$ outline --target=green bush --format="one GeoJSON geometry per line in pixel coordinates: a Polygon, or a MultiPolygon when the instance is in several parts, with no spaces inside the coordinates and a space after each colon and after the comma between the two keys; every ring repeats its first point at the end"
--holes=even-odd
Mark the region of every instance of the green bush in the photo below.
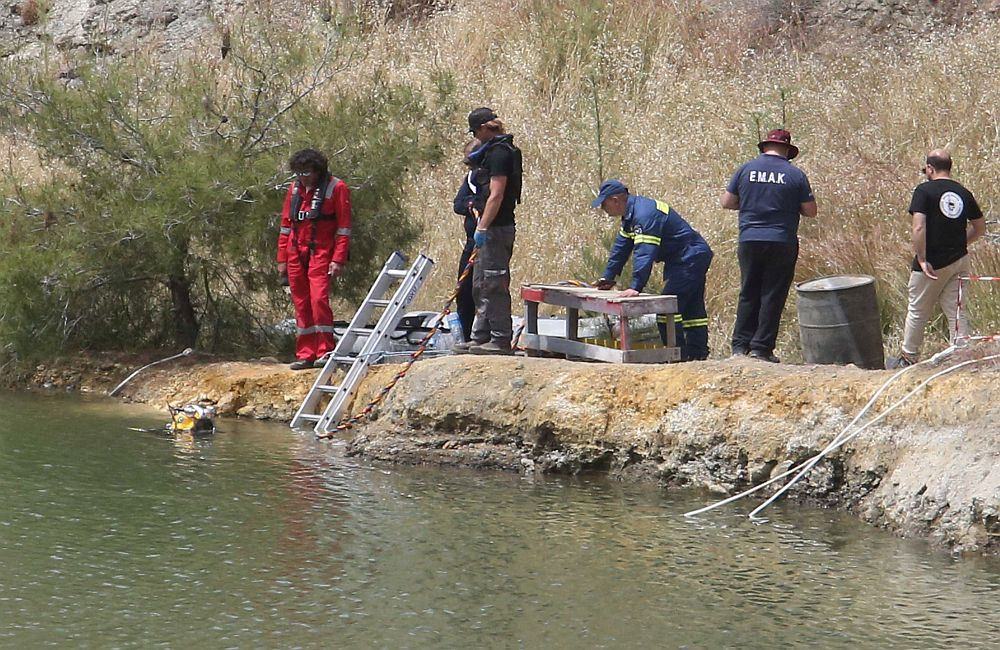
{"type": "Polygon", "coordinates": [[[246,23],[226,32],[227,58],[201,51],[188,62],[169,65],[142,54],[125,60],[94,60],[77,68],[73,82],[60,81],[44,62],[30,69],[21,61],[0,67],[0,91],[13,99],[0,106],[0,133],[32,148],[41,159],[41,178],[27,179],[10,165],[0,175],[0,186],[7,198],[0,207],[0,295],[0,342],[17,358],[37,358],[65,349],[135,349],[164,346],[194,346],[211,351],[246,351],[273,347],[273,323],[291,312],[289,302],[277,282],[275,257],[278,217],[290,177],[285,163],[292,152],[307,145],[327,152],[333,172],[351,186],[354,212],[351,264],[333,291],[344,300],[358,300],[391,250],[406,247],[419,234],[401,205],[402,184],[409,166],[438,159],[440,146],[432,117],[420,91],[376,74],[346,90],[336,87],[336,74],[363,56],[334,25],[325,24],[308,40],[278,24],[246,23]]]}

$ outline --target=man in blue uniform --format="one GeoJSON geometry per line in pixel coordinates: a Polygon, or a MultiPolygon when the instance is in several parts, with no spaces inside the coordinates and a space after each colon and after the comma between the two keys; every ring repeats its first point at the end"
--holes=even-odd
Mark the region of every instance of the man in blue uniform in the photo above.
{"type": "MultiPolygon", "coordinates": [[[[619,180],[607,180],[601,186],[592,207],[599,207],[610,216],[621,217],[621,229],[613,244],[606,269],[596,284],[599,289],[610,289],[631,254],[633,258],[633,274],[629,288],[618,294],[624,297],[639,295],[648,281],[655,262],[663,262],[663,294],[677,295],[679,315],[675,316],[676,339],[684,361],[706,359],[709,353],[708,340],[708,321],[705,303],[706,277],[713,255],[705,239],[666,203],[641,196],[629,194],[628,188],[619,180]]],[[[667,344],[667,323],[657,318],[662,343],[667,344]]]]}

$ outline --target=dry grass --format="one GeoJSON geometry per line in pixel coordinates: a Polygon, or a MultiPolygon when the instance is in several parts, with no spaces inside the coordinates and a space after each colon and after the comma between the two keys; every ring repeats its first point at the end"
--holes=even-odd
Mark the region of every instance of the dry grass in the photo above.
{"type": "MultiPolygon", "coordinates": [[[[450,8],[419,21],[389,22],[366,36],[366,57],[338,76],[331,95],[382,68],[391,78],[431,89],[436,75],[452,74],[458,87],[454,105],[437,107],[451,123],[453,156],[433,169],[414,169],[407,181],[407,207],[424,229],[420,249],[437,260],[439,269],[421,294],[418,308],[437,309],[452,287],[463,236],[460,220],[450,207],[464,170],[460,162],[467,110],[485,104],[498,110],[525,154],[524,204],[518,208],[518,236],[512,268],[514,284],[567,280],[581,264],[583,249],[599,247],[601,234],[618,226],[588,204],[602,177],[620,177],[636,192],[668,201],[704,235],[717,253],[707,282],[712,346],[718,355],[727,352],[739,284],[736,256],[736,213],[720,209],[717,198],[737,165],[756,154],[757,132],[785,123],[803,152],[795,162],[809,174],[820,206],[819,218],[802,223],[798,281],[829,274],[864,273],[875,276],[891,350],[902,324],[910,255],[907,205],[925,152],[932,147],[949,146],[956,160],[956,177],[975,193],[987,211],[993,208],[992,182],[1000,175],[1000,84],[1000,24],[985,19],[966,28],[946,27],[930,35],[877,38],[860,30],[813,27],[792,15],[763,20],[758,9],[780,3],[725,0],[456,0],[450,8]]],[[[971,308],[976,329],[993,331],[1000,326],[1000,290],[975,291],[971,308]]],[[[793,291],[778,348],[779,357],[800,358],[793,291]]],[[[1000,254],[994,241],[984,241],[974,248],[974,270],[1000,274],[1000,254]]],[[[928,339],[928,349],[944,342],[943,332],[928,339]]]]}
{"type": "Polygon", "coordinates": [[[38,24],[43,14],[43,8],[39,6],[38,0],[24,0],[17,8],[21,21],[22,25],[27,26],[34,26],[38,24]]]}
{"type": "Polygon", "coordinates": [[[0,136],[0,176],[11,178],[36,179],[43,174],[44,170],[36,154],[30,147],[26,147],[23,142],[18,141],[12,137],[0,136]]]}
{"type": "MultiPolygon", "coordinates": [[[[598,246],[600,234],[616,225],[588,208],[599,179],[594,85],[600,103],[604,177],[620,176],[635,192],[667,200],[705,235],[717,253],[708,280],[713,349],[726,352],[738,291],[735,214],[718,207],[718,196],[735,167],[754,154],[758,131],[786,122],[803,152],[796,162],[809,174],[821,208],[818,219],[801,227],[802,250],[797,280],[844,272],[875,275],[891,346],[902,324],[909,254],[907,206],[924,153],[933,146],[949,146],[956,160],[956,174],[990,209],[992,181],[1000,170],[1000,120],[992,109],[1000,102],[1000,87],[994,83],[1000,64],[1000,29],[993,23],[890,44],[860,34],[839,34],[837,43],[813,41],[812,47],[781,46],[781,35],[756,28],[748,9],[694,0],[653,1],[523,0],[515,2],[463,2],[416,27],[389,26],[371,40],[370,53],[397,78],[424,84],[436,70],[449,70],[458,81],[460,110],[454,114],[453,160],[434,169],[416,170],[408,185],[409,208],[425,229],[421,247],[444,267],[425,289],[422,306],[434,307],[450,288],[462,238],[459,219],[451,213],[450,202],[460,180],[465,110],[482,104],[494,107],[505,121],[525,154],[525,201],[518,211],[518,237],[513,264],[513,283],[565,280],[586,247],[598,246]]],[[[793,359],[799,357],[794,295],[790,298],[778,353],[793,359]]],[[[984,264],[1000,263],[992,242],[977,245],[975,268],[981,272],[1000,272],[984,264]]]]}

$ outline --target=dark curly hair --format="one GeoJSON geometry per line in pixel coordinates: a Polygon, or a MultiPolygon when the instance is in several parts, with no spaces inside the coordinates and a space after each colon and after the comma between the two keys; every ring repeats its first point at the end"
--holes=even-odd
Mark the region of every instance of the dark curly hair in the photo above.
{"type": "Polygon", "coordinates": [[[316,150],[309,148],[296,151],[289,160],[289,168],[293,173],[306,172],[317,172],[325,176],[328,172],[328,160],[323,154],[316,150]]]}

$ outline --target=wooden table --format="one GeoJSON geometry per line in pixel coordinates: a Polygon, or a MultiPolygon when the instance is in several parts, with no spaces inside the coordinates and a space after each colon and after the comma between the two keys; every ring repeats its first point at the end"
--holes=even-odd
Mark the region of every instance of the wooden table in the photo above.
{"type": "Polygon", "coordinates": [[[680,360],[680,350],[676,343],[674,315],[677,311],[677,300],[675,295],[643,294],[633,297],[619,297],[620,291],[558,285],[522,284],[521,294],[526,306],[525,332],[520,339],[526,350],[553,352],[578,357],[615,363],[662,363],[680,360]],[[619,317],[621,328],[620,349],[580,341],[578,330],[580,309],[619,317]],[[634,349],[627,318],[646,314],[661,314],[667,317],[667,346],[644,349],[634,349]],[[565,307],[567,312],[567,336],[563,337],[540,335],[538,331],[538,306],[542,303],[565,307]]]}

